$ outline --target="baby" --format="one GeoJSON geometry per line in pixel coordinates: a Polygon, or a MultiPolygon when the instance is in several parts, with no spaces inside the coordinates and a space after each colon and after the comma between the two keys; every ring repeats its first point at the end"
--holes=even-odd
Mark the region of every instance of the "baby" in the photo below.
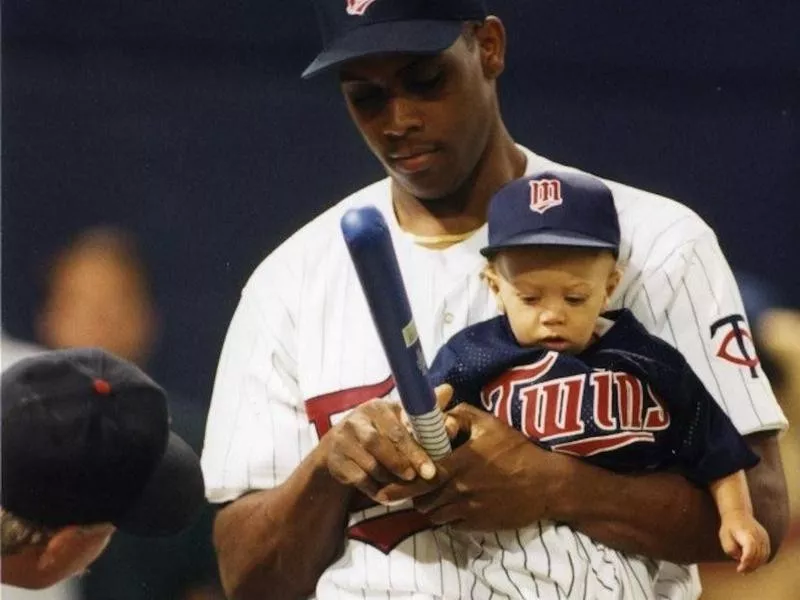
{"type": "Polygon", "coordinates": [[[545,448],[575,455],[604,468],[620,472],[676,469],[698,484],[709,487],[721,517],[720,540],[725,553],[739,561],[738,572],[750,572],[769,558],[769,536],[754,517],[745,472],[759,461],[678,350],[648,332],[627,309],[604,312],[622,275],[617,263],[621,230],[611,191],[600,179],[567,171],[541,173],[508,183],[491,200],[488,219],[489,245],[481,251],[488,259],[485,276],[503,315],[461,330],[442,348],[433,361],[429,374],[433,385],[448,384],[454,388],[453,402],[466,402],[489,411],[545,448]]]}

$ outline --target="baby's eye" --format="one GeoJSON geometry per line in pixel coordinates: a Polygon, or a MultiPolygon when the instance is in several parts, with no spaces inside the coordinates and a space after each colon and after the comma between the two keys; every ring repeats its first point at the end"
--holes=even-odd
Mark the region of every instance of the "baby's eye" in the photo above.
{"type": "Polygon", "coordinates": [[[522,302],[529,305],[535,304],[539,301],[539,297],[533,296],[525,296],[521,297],[522,302]]]}
{"type": "Polygon", "coordinates": [[[567,303],[573,306],[577,306],[581,305],[585,303],[587,299],[585,296],[568,296],[565,298],[567,303]]]}

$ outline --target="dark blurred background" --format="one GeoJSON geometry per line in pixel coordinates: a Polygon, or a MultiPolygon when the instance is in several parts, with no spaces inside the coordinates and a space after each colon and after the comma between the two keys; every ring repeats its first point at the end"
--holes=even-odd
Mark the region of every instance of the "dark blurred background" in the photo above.
{"type": "MultiPolygon", "coordinates": [[[[333,78],[300,81],[299,74],[319,48],[310,0],[172,0],[2,0],[2,326],[11,336],[45,345],[95,339],[126,349],[173,394],[173,426],[199,450],[218,354],[242,286],[259,261],[297,227],[347,193],[383,175],[349,121],[333,78]],[[48,265],[57,254],[63,261],[45,286],[48,265]],[[127,242],[126,231],[137,243],[146,270],[127,242]],[[78,234],[89,231],[89,237],[65,250],[78,234]],[[159,319],[152,325],[150,293],[159,319]],[[43,313],[50,315],[48,328],[41,327],[43,313]]],[[[714,227],[732,266],[773,287],[782,304],[800,308],[798,203],[800,199],[800,2],[724,0],[663,2],[560,0],[490,0],[490,6],[506,23],[509,36],[508,68],[500,83],[505,118],[514,138],[545,156],[675,198],[691,206],[714,227]]],[[[83,600],[219,600],[208,513],[181,539],[145,543],[119,535],[82,583],[83,600]]],[[[785,589],[797,590],[797,570],[789,553],[785,589]]],[[[770,595],[757,578],[758,597],[785,598],[783,591],[770,595]]],[[[78,596],[61,591],[58,600],[77,600],[78,596]]]]}
{"type": "MultiPolygon", "coordinates": [[[[2,18],[2,321],[11,335],[34,340],[33,318],[40,301],[44,264],[77,231],[98,224],[121,224],[141,240],[163,322],[151,371],[183,393],[205,403],[209,396],[219,350],[242,285],[256,264],[287,235],[341,196],[382,174],[351,126],[333,79],[301,81],[298,75],[318,49],[313,10],[307,1],[4,0],[2,18]]],[[[515,138],[541,154],[675,198],[691,206],[715,228],[730,262],[737,268],[756,272],[778,285],[792,304],[800,304],[797,203],[800,199],[800,2],[614,2],[498,0],[489,4],[506,22],[510,40],[507,72],[500,81],[506,121],[515,138]]]]}

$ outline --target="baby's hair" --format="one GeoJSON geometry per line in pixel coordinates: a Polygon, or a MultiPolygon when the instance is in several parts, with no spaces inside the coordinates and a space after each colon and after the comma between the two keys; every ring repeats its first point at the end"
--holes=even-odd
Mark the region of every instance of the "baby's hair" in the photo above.
{"type": "Polygon", "coordinates": [[[18,516],[0,507],[0,530],[2,535],[1,556],[9,556],[20,552],[27,547],[43,544],[51,537],[52,531],[48,528],[18,516]]]}

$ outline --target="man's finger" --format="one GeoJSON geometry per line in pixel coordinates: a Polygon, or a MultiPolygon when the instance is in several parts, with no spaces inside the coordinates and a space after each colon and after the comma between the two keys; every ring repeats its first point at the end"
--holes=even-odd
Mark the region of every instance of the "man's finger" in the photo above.
{"type": "Polygon", "coordinates": [[[381,503],[394,502],[415,498],[431,492],[437,487],[435,483],[421,479],[406,483],[391,483],[385,486],[377,492],[376,496],[381,503]]]}
{"type": "Polygon", "coordinates": [[[355,487],[361,492],[374,499],[376,494],[380,488],[379,484],[373,479],[357,464],[348,458],[340,457],[332,457],[329,461],[329,471],[334,478],[341,483],[346,485],[355,487]]]}
{"type": "Polygon", "coordinates": [[[441,411],[446,410],[453,397],[454,389],[450,384],[445,383],[436,387],[434,391],[436,398],[437,405],[441,411]]]}
{"type": "MultiPolygon", "coordinates": [[[[425,450],[421,448],[414,438],[409,434],[407,434],[392,440],[395,445],[397,450],[411,465],[414,471],[426,480],[433,479],[436,474],[436,466],[425,450]]],[[[405,475],[402,478],[407,480],[412,479],[405,475]]]]}
{"type": "MultiPolygon", "coordinates": [[[[370,471],[371,464],[364,464],[363,460],[370,459],[390,474],[400,479],[409,480],[414,479],[419,471],[420,454],[427,459],[423,450],[418,446],[409,432],[404,428],[399,419],[399,415],[393,415],[387,418],[383,415],[375,415],[372,427],[356,430],[356,435],[362,447],[357,450],[349,450],[353,457],[363,457],[356,461],[370,471]]],[[[393,479],[382,479],[387,482],[393,479]]]]}

